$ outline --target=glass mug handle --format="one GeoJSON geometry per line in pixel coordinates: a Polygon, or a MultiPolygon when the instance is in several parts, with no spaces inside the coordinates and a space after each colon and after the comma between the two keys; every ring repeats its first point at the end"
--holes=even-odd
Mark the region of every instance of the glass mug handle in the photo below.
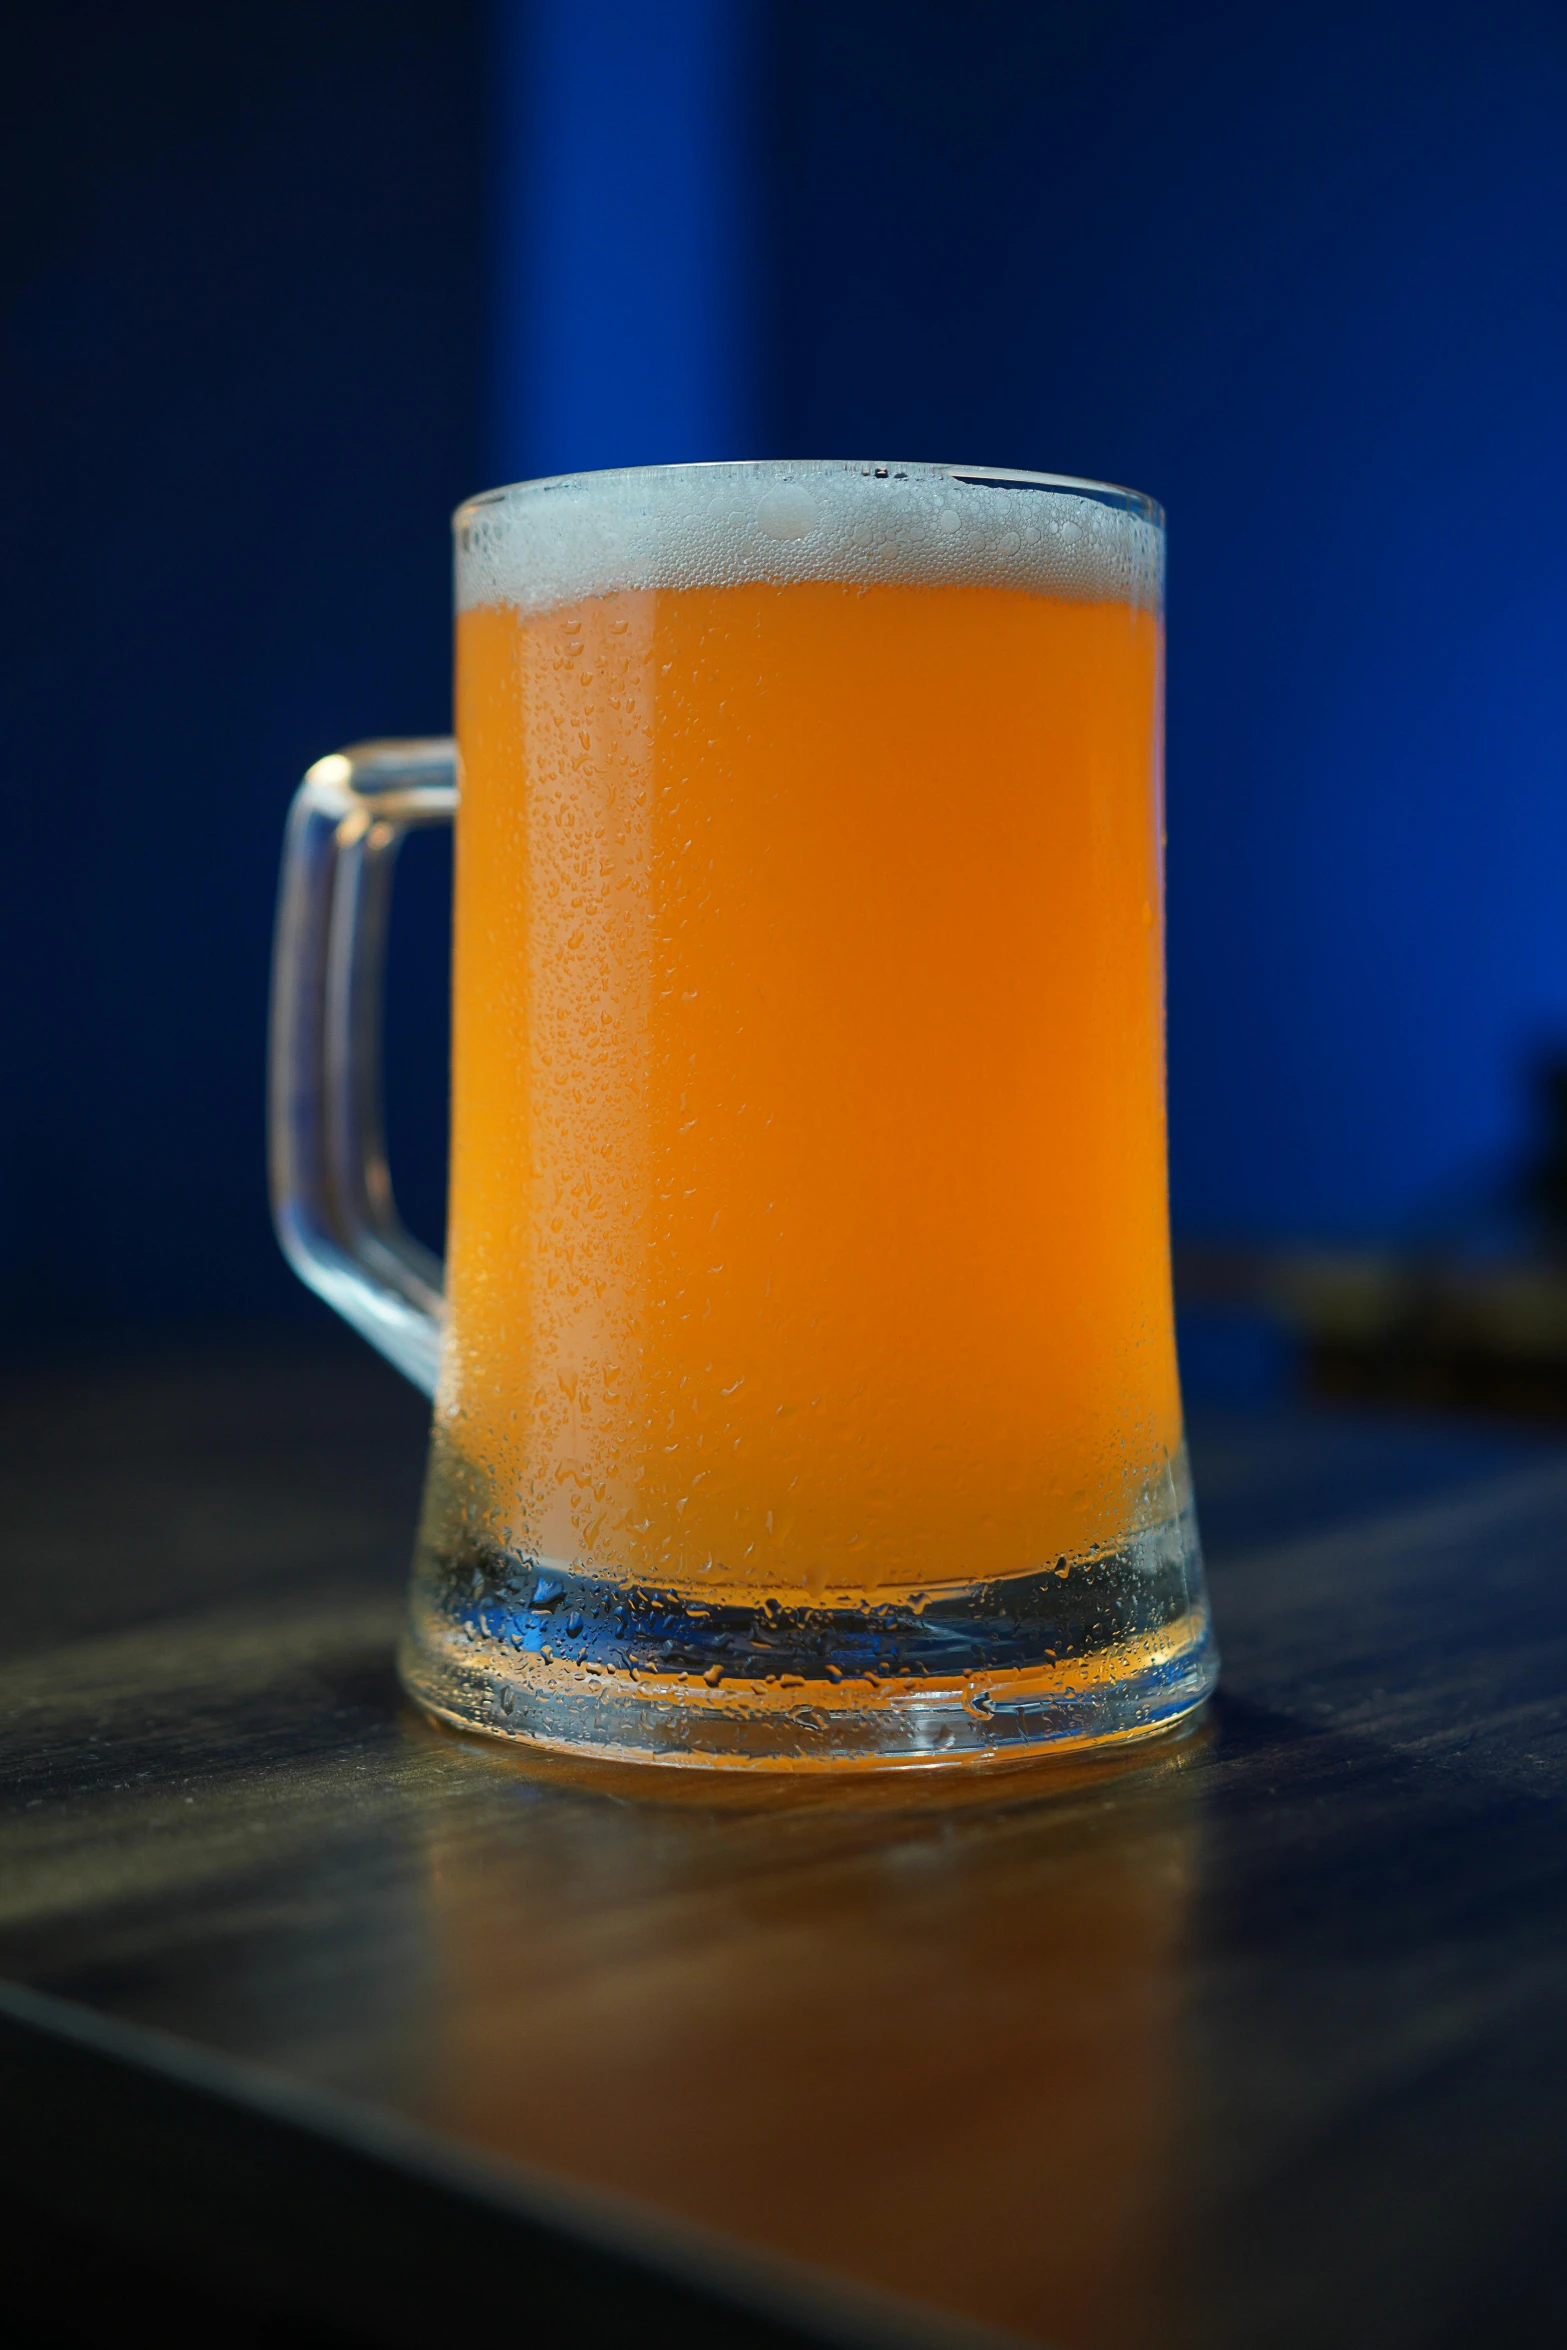
{"type": "Polygon", "coordinates": [[[444,1325],[444,1266],[405,1229],[397,1210],[386,1157],[381,1085],[384,954],[396,854],[410,829],[453,821],[457,803],[455,748],[449,738],[365,743],[321,760],[308,771],[293,801],[285,841],[274,946],[269,1105],[271,1194],[275,1224],[284,1253],[297,1274],[425,1393],[434,1394],[444,1325]]]}

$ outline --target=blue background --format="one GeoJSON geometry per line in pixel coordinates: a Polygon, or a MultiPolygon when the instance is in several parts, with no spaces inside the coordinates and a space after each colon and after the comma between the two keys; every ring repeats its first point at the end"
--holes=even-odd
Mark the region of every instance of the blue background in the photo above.
{"type": "MultiPolygon", "coordinates": [[[[448,719],[447,509],[486,481],[578,466],[764,452],[946,458],[1091,473],[1152,490],[1171,511],[1170,989],[1173,1185],[1177,1227],[1192,1236],[1394,1238],[1422,1230],[1519,1148],[1529,1058],[1567,1030],[1563,693],[1567,549],[1567,17],[1546,6],[921,5],[918,0],[546,0],[488,8],[407,0],[123,8],[67,3],[11,19],[3,158],[4,633],[10,782],[1,955],[0,1312],[12,1328],[315,1312],[273,1253],[262,1188],[261,1055],[275,853],[289,790],[309,757],[360,734],[443,729],[448,719]]],[[[441,873],[434,855],[410,871],[394,972],[393,1149],[415,1221],[440,1221],[441,873]]]]}

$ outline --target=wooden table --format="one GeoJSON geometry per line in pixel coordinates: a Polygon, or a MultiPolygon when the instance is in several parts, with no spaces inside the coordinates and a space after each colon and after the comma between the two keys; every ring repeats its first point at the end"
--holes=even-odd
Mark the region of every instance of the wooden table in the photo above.
{"type": "Polygon", "coordinates": [[[1198,1424],[1194,1448],[1226,1668],[1222,1696],[1195,1736],[1120,1762],[803,1783],[576,1766],[436,1733],[404,1707],[390,1670],[424,1434],[418,1400],[366,1354],[255,1350],[166,1355],[10,1377],[4,1404],[0,2070],[9,2275],[49,2281],[59,2339],[122,2339],[104,2315],[146,2307],[243,2341],[437,2343],[497,2327],[525,2343],[616,2344],[679,2328],[686,2343],[1029,2340],[1077,2350],[1173,2345],[1453,2345],[1567,2337],[1561,2243],[1567,2067],[1567,1450],[1462,1426],[1305,1415],[1198,1424]]]}

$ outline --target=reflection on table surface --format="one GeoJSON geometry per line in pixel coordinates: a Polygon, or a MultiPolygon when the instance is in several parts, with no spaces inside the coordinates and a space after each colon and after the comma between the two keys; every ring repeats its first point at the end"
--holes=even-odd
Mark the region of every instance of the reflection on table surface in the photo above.
{"type": "Polygon", "coordinates": [[[1163,2342],[1177,2226],[1168,2191],[1182,2106],[1179,1957],[1200,1841],[1200,1732],[1169,1749],[1002,1773],[769,1783],[475,1756],[506,1794],[485,1822],[443,1811],[424,1823],[434,1996],[423,2112],[462,2140],[534,2160],[877,2286],[1027,2334],[1096,2346],[1163,2342]]]}

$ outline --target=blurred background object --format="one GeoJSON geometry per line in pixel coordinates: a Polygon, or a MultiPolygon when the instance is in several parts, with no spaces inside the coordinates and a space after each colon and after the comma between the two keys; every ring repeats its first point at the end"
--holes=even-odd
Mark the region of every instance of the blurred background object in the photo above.
{"type": "MultiPolygon", "coordinates": [[[[1535,1],[1082,7],[951,0],[282,0],[228,8],[67,0],[11,14],[5,40],[5,617],[15,818],[7,866],[0,1313],[17,1346],[48,1330],[319,1317],[277,1259],[265,1217],[260,1102],[268,933],[283,808],[307,760],[358,735],[441,730],[448,719],[446,511],[476,486],[530,472],[753,452],[943,458],[1103,475],[1153,491],[1170,509],[1170,1045],[1173,1185],[1193,1385],[1254,1395],[1284,1381],[1303,1339],[1324,1382],[1548,1410],[1567,1383],[1561,1055],[1567,1016],[1561,649],[1567,638],[1567,498],[1556,449],[1567,398],[1567,16],[1535,1]]],[[[411,1222],[438,1238],[441,1207],[443,880],[436,850],[409,865],[394,965],[392,1147],[411,1222]]]]}
{"type": "Polygon", "coordinates": [[[1176,1251],[1189,1385],[1252,1394],[1279,1390],[1291,1372],[1303,1370],[1313,1391],[1327,1398],[1489,1412],[1550,1423],[1567,1419],[1567,1059],[1547,1053],[1534,1072],[1536,1119],[1516,1158],[1462,1186],[1395,1242],[1337,1246],[1189,1243],[1176,1251]]]}

